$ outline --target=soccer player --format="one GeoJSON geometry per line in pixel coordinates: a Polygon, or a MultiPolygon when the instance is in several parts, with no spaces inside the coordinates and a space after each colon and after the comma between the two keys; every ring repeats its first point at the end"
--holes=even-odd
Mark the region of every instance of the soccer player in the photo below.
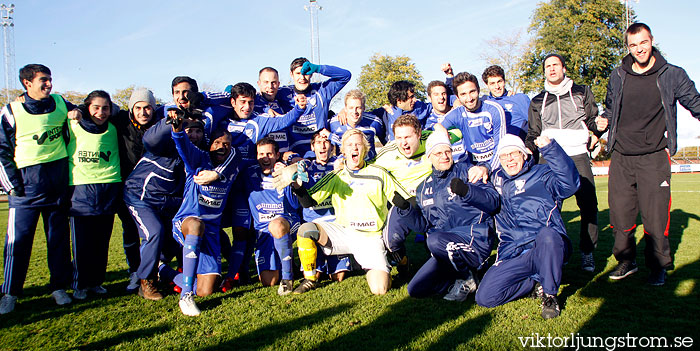
{"type": "Polygon", "coordinates": [[[371,160],[376,156],[375,143],[375,136],[379,139],[382,144],[386,143],[385,136],[385,130],[381,119],[373,114],[365,113],[365,95],[359,90],[355,89],[348,92],[345,97],[344,104],[344,108],[347,124],[341,124],[337,115],[330,120],[330,140],[332,144],[339,147],[342,136],[348,129],[359,129],[364,133],[370,145],[370,149],[367,155],[367,160],[371,160]]]}
{"type": "Polygon", "coordinates": [[[518,135],[524,141],[528,131],[528,109],[530,105],[530,100],[527,95],[520,93],[511,94],[505,87],[505,72],[499,65],[493,65],[486,68],[482,75],[482,79],[487,86],[489,91],[489,95],[484,95],[483,99],[494,101],[501,105],[505,113],[507,126],[506,129],[508,134],[518,135]]]}
{"type": "Polygon", "coordinates": [[[541,298],[542,318],[549,319],[559,316],[560,308],[556,297],[561,281],[563,265],[571,254],[571,244],[566,232],[566,227],[559,210],[563,200],[573,195],[579,187],[579,175],[573,162],[556,142],[543,135],[534,140],[547,164],[535,164],[522,140],[515,135],[507,134],[502,139],[496,154],[502,167],[491,175],[491,181],[501,196],[501,210],[495,217],[499,240],[496,262],[487,270],[476,293],[476,302],[483,307],[495,307],[525,296],[532,292],[541,298]]]}
{"type": "MultiPolygon", "coordinates": [[[[376,295],[384,295],[391,285],[390,267],[385,256],[386,252],[380,235],[388,212],[387,204],[390,200],[395,205],[407,208],[409,204],[405,199],[413,197],[384,169],[374,165],[367,165],[364,160],[369,148],[368,142],[360,130],[352,129],[346,132],[342,138],[343,168],[328,174],[307,191],[303,186],[293,190],[304,207],[309,207],[321,202],[329,197],[336,212],[336,220],[332,222],[305,223],[298,229],[297,242],[305,279],[293,292],[299,294],[307,292],[317,287],[316,266],[317,244],[321,246],[325,254],[334,255],[353,254],[358,264],[368,271],[366,277],[371,292],[376,295]]],[[[283,186],[290,184],[291,178],[287,182],[277,181],[283,186]]]]}
{"type": "MultiPolygon", "coordinates": [[[[280,87],[279,75],[277,69],[270,67],[264,67],[259,72],[259,78],[257,82],[259,91],[256,95],[254,111],[260,115],[271,116],[282,116],[294,108],[294,104],[290,104],[284,97],[292,92],[291,87],[280,87]]],[[[273,138],[278,144],[280,148],[280,152],[285,152],[289,150],[289,142],[287,132],[283,130],[268,133],[267,136],[273,138]]]]}
{"type": "MultiPolygon", "coordinates": [[[[248,83],[241,82],[234,85],[231,90],[230,101],[234,110],[230,111],[222,107],[215,106],[207,108],[204,113],[205,119],[205,129],[208,133],[223,123],[232,136],[232,146],[242,156],[242,169],[257,163],[257,149],[255,144],[262,138],[270,133],[282,130],[290,126],[299,119],[307,108],[307,101],[305,95],[299,93],[295,97],[296,106],[283,116],[277,117],[267,114],[260,114],[254,111],[255,107],[256,89],[248,83]]],[[[233,227],[233,244],[228,258],[229,264],[229,271],[225,279],[223,289],[228,290],[233,284],[234,277],[244,260],[246,242],[252,239],[249,229],[251,224],[250,217],[251,215],[248,202],[248,194],[242,191],[232,193],[230,198],[232,212],[231,223],[225,223],[233,227]]],[[[245,189],[245,179],[238,179],[232,188],[245,189]]]]}
{"type": "Polygon", "coordinates": [[[395,136],[393,132],[393,125],[400,116],[407,114],[413,114],[419,121],[421,128],[425,125],[427,119],[431,112],[432,107],[425,103],[417,100],[415,93],[415,83],[403,80],[392,83],[387,95],[388,100],[391,105],[386,108],[379,108],[371,112],[381,117],[387,132],[387,140],[394,140],[395,136]]]}
{"type": "Polygon", "coordinates": [[[88,291],[98,294],[106,294],[107,290],[103,286],[108,261],[109,243],[113,229],[114,215],[120,202],[122,189],[120,169],[120,157],[117,130],[115,126],[108,122],[113,106],[109,94],[101,90],[92,91],[85,99],[82,115],[89,116],[78,121],[70,121],[68,125],[69,141],[67,147],[69,159],[69,183],[71,195],[70,217],[71,239],[73,251],[73,298],[81,300],[86,299],[88,291]]]}
{"type": "Polygon", "coordinates": [[[292,292],[293,285],[292,254],[293,237],[301,222],[296,208],[285,195],[283,191],[279,191],[274,187],[272,174],[276,164],[280,161],[280,155],[277,143],[272,138],[262,138],[256,142],[258,166],[248,168],[245,173],[246,185],[249,195],[248,200],[257,236],[255,254],[256,264],[260,280],[263,286],[273,286],[279,284],[278,295],[286,295],[292,292]]]}
{"type": "Polygon", "coordinates": [[[22,291],[28,268],[36,226],[40,215],[43,219],[47,242],[47,252],[50,275],[49,287],[57,304],[62,305],[70,303],[71,299],[64,290],[71,281],[71,265],[67,211],[68,160],[66,146],[61,134],[69,112],[77,109],[59,95],[51,94],[52,86],[51,72],[48,67],[38,64],[29,64],[19,70],[19,80],[26,91],[22,96],[25,102],[13,102],[4,107],[0,113],[0,182],[8,195],[9,209],[7,230],[4,249],[4,281],[0,292],[5,294],[0,300],[0,314],[5,314],[14,310],[18,296],[22,291]]]}
{"type": "MultiPolygon", "coordinates": [[[[173,235],[183,248],[182,253],[182,273],[179,274],[163,263],[159,268],[160,277],[168,276],[182,289],[179,304],[182,313],[189,316],[199,316],[200,311],[194,300],[194,296],[207,296],[213,293],[221,271],[221,251],[219,235],[220,222],[229,191],[239,170],[240,157],[231,146],[231,136],[225,128],[216,129],[211,135],[212,142],[205,151],[192,142],[182,128],[188,124],[176,120],[172,125],[171,135],[185,168],[186,179],[183,202],[173,220],[173,235]],[[203,170],[215,171],[219,178],[202,186],[194,180],[195,175],[200,175],[203,170]]],[[[199,144],[204,144],[202,139],[199,144]]]]}
{"type": "Polygon", "coordinates": [[[506,125],[505,113],[500,105],[492,101],[486,100],[482,102],[479,98],[479,85],[477,77],[467,72],[461,72],[454,77],[453,88],[462,105],[448,113],[443,122],[434,125],[434,130],[446,133],[446,128],[456,127],[462,132],[462,140],[465,150],[481,168],[484,180],[486,179],[488,172],[495,170],[498,166],[498,160],[494,155],[499,141],[506,133],[506,125]]]}
{"type": "MultiPolygon", "coordinates": [[[[447,113],[452,110],[454,102],[456,101],[456,96],[451,94],[451,89],[443,82],[435,80],[429,83],[427,89],[428,96],[430,100],[430,104],[432,108],[431,112],[426,121],[425,126],[425,130],[433,130],[434,125],[443,121],[447,113]]],[[[467,156],[464,149],[464,146],[460,139],[452,144],[452,157],[455,162],[467,156]]],[[[452,128],[453,132],[457,128],[452,128]]]]}
{"type": "MultiPolygon", "coordinates": [[[[158,260],[167,261],[179,253],[174,239],[170,236],[173,217],[177,212],[182,202],[182,192],[184,188],[184,173],[182,169],[182,162],[172,139],[171,128],[166,122],[176,116],[175,111],[170,110],[167,118],[163,118],[149,129],[143,136],[144,154],[126,180],[124,187],[124,199],[134,220],[137,224],[141,241],[141,261],[137,273],[141,281],[138,294],[148,300],[159,300],[164,297],[155,287],[158,260]]],[[[180,110],[192,112],[201,107],[199,103],[196,82],[188,77],[176,77],[172,83],[173,98],[180,110]]],[[[191,140],[204,140],[203,123],[190,123],[185,129],[191,140]]]]}
{"type": "Polygon", "coordinates": [[[285,96],[290,105],[294,104],[296,94],[301,94],[305,96],[308,102],[305,110],[301,118],[287,130],[291,150],[303,156],[310,151],[311,136],[317,131],[323,129],[328,129],[328,116],[331,99],[351,80],[351,73],[344,69],[328,65],[318,65],[310,62],[305,58],[301,57],[293,60],[290,66],[290,75],[294,85],[287,87],[291,90],[285,96]],[[311,83],[311,78],[314,72],[331,78],[320,83],[311,83]]]}
{"type": "Polygon", "coordinates": [[[473,166],[467,163],[453,163],[451,142],[442,133],[432,133],[426,141],[426,153],[432,165],[433,173],[420,183],[416,191],[416,203],[419,208],[411,207],[409,211],[399,209],[399,220],[416,221],[428,235],[427,244],[431,256],[408,284],[408,295],[415,297],[423,297],[435,294],[445,294],[445,300],[464,301],[470,293],[476,292],[477,284],[473,271],[481,268],[490,255],[495,236],[495,228],[492,216],[499,210],[499,196],[493,185],[480,182],[468,183],[468,169],[473,166]]]}

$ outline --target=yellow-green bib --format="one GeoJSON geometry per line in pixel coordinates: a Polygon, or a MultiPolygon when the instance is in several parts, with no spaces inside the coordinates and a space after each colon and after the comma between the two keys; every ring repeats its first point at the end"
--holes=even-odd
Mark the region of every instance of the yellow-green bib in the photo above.
{"type": "Polygon", "coordinates": [[[121,182],[118,145],[116,128],[109,122],[108,127],[104,133],[98,134],[89,133],[82,128],[77,121],[68,121],[70,140],[67,147],[69,158],[69,185],[109,183],[121,182]]]}
{"type": "Polygon", "coordinates": [[[67,155],[65,143],[62,137],[62,129],[67,117],[67,107],[61,95],[51,94],[51,97],[55,100],[56,107],[54,111],[49,113],[36,115],[31,114],[26,111],[22,103],[18,102],[9,103],[15,119],[16,140],[15,155],[15,162],[18,168],[22,168],[38,164],[51,162],[66,157],[67,155]]]}

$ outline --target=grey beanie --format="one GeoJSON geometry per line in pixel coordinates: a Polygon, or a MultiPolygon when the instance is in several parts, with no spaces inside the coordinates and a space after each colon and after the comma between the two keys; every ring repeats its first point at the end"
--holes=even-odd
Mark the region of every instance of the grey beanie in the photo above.
{"type": "Polygon", "coordinates": [[[137,88],[133,90],[133,91],[129,100],[128,106],[129,108],[129,112],[133,112],[133,108],[136,103],[141,102],[148,102],[154,110],[156,107],[156,101],[154,96],[152,92],[145,88],[137,88]]]}

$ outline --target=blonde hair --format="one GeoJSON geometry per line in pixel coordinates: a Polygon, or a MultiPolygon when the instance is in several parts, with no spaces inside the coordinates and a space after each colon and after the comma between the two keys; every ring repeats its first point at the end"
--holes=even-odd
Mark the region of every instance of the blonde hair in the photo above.
{"type": "Polygon", "coordinates": [[[358,129],[348,129],[343,135],[341,141],[341,153],[344,153],[344,147],[346,140],[355,135],[360,135],[362,138],[365,154],[369,151],[370,147],[370,145],[362,131],[358,129]]]}
{"type": "Polygon", "coordinates": [[[363,108],[364,110],[366,100],[365,95],[363,92],[358,89],[353,89],[348,92],[345,96],[344,101],[344,105],[346,105],[348,99],[355,99],[360,100],[363,108]]]}

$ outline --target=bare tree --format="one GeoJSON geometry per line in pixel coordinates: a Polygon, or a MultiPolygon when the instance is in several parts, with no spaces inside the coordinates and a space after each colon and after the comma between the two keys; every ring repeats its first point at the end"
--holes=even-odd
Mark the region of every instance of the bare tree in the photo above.
{"type": "Polygon", "coordinates": [[[504,33],[483,41],[484,45],[484,51],[480,54],[480,58],[485,61],[488,65],[497,65],[504,69],[505,73],[505,80],[507,88],[512,92],[521,92],[521,84],[519,80],[520,75],[519,62],[526,49],[527,45],[522,36],[523,30],[518,30],[511,33],[504,33]]]}

